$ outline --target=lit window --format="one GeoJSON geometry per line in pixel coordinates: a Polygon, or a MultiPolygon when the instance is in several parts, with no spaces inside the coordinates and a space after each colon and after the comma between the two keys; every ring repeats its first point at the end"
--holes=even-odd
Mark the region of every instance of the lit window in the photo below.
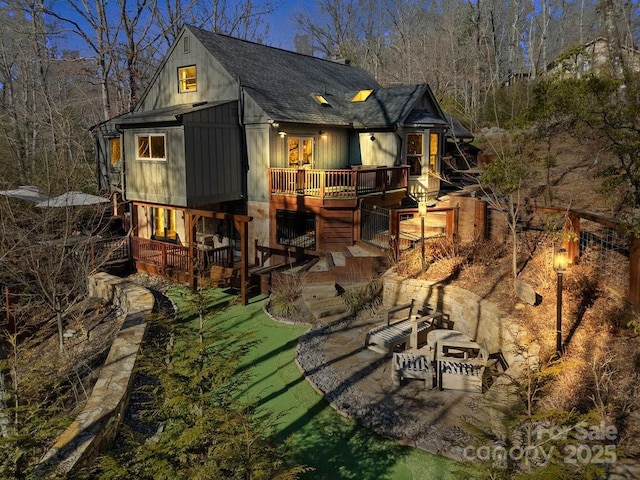
{"type": "Polygon", "coordinates": [[[196,73],[196,66],[195,65],[191,66],[178,68],[179,86],[179,93],[193,92],[197,90],[196,73]]]}
{"type": "Polygon", "coordinates": [[[422,175],[423,155],[423,133],[412,133],[407,135],[407,145],[406,162],[410,167],[410,175],[417,176],[422,175]]]}
{"type": "Polygon", "coordinates": [[[352,98],[351,102],[362,102],[366,101],[368,97],[372,94],[373,90],[371,89],[365,89],[361,90],[352,98]]]}
{"type": "Polygon", "coordinates": [[[157,134],[155,135],[136,135],[137,148],[137,152],[136,158],[143,160],[166,160],[165,135],[163,134],[157,134]]]}
{"type": "Polygon", "coordinates": [[[313,162],[313,155],[314,151],[313,144],[313,137],[303,137],[287,136],[288,154],[288,159],[289,167],[311,167],[313,162]]]}
{"type": "Polygon", "coordinates": [[[155,208],[150,208],[152,225],[152,239],[164,241],[177,241],[176,224],[176,211],[171,209],[163,208],[155,208]]]}
{"type": "Polygon", "coordinates": [[[315,94],[314,97],[319,104],[328,106],[329,104],[328,100],[322,95],[320,94],[315,94]]]}
{"type": "Polygon", "coordinates": [[[109,139],[109,148],[110,162],[113,169],[116,170],[120,167],[121,163],[122,156],[121,151],[121,141],[120,137],[113,137],[109,139]]]}
{"type": "Polygon", "coordinates": [[[436,173],[437,162],[439,137],[437,133],[431,133],[430,136],[429,160],[429,169],[430,173],[436,173]]]}

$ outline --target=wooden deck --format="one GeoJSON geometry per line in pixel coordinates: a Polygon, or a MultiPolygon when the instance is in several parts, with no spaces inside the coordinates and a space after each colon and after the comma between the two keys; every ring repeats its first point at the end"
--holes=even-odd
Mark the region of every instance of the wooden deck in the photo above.
{"type": "Polygon", "coordinates": [[[381,168],[322,170],[283,168],[269,168],[269,190],[272,195],[304,196],[318,198],[323,201],[327,200],[356,199],[360,197],[377,194],[383,194],[389,191],[408,189],[409,167],[405,166],[381,168]]]}

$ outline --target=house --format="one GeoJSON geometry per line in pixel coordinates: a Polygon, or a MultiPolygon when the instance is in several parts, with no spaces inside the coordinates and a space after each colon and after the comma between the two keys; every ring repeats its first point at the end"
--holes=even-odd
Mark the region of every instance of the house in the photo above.
{"type": "Polygon", "coordinates": [[[363,205],[398,206],[409,196],[419,201],[437,195],[447,119],[427,84],[381,87],[368,73],[345,62],[334,62],[213,33],[191,26],[184,26],[135,109],[94,127],[98,157],[100,188],[120,196],[131,205],[133,227],[133,255],[138,269],[158,270],[157,258],[162,258],[161,274],[195,274],[194,258],[209,264],[232,263],[239,245],[244,271],[257,255],[253,246],[317,256],[360,240],[360,210],[363,205]]]}
{"type": "MultiPolygon", "coordinates": [[[[607,39],[603,37],[599,37],[585,44],[569,49],[563,53],[551,64],[547,67],[547,74],[558,76],[560,78],[574,78],[578,79],[586,76],[590,74],[598,74],[611,66],[611,51],[609,43],[607,39]]],[[[636,73],[640,72],[640,50],[623,45],[620,48],[621,60],[630,71],[636,73]]]]}

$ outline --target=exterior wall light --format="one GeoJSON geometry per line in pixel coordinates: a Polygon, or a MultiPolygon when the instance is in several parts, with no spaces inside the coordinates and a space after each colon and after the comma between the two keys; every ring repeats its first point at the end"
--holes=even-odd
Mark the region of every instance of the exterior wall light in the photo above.
{"type": "Polygon", "coordinates": [[[286,137],[287,133],[283,131],[279,131],[278,133],[281,138],[282,138],[286,137]]]}

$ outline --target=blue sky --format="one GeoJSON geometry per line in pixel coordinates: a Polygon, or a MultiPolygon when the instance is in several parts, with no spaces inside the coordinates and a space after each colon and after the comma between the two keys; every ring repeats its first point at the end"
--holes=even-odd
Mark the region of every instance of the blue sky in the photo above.
{"type": "Polygon", "coordinates": [[[293,50],[293,41],[296,31],[295,14],[303,10],[307,12],[316,10],[314,0],[274,0],[275,11],[271,14],[267,20],[270,26],[269,34],[267,43],[272,46],[293,50]]]}

